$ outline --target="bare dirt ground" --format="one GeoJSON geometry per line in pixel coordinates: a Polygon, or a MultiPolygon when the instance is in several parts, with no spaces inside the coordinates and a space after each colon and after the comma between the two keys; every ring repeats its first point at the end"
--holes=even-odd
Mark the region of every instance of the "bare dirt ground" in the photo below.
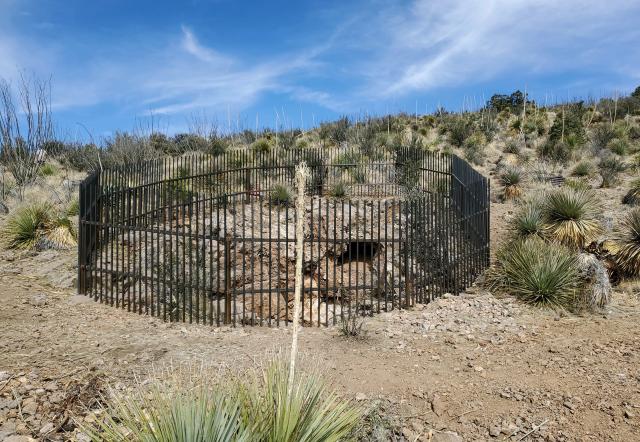
{"type": "MultiPolygon", "coordinates": [[[[526,307],[509,298],[499,299],[483,291],[473,290],[461,296],[445,298],[409,311],[387,313],[367,320],[368,335],[360,340],[342,338],[336,328],[304,329],[301,338],[301,349],[319,363],[327,379],[344,395],[390,416],[394,429],[378,428],[376,438],[383,440],[431,440],[640,440],[640,302],[635,294],[618,292],[606,314],[580,317],[560,315],[526,307]]],[[[56,284],[73,276],[72,252],[50,252],[62,255],[41,263],[41,268],[49,266],[46,276],[36,267],[32,276],[28,270],[35,263],[32,256],[2,261],[0,276],[0,392],[0,437],[16,433],[55,439],[79,437],[70,418],[91,420],[95,417],[84,406],[91,406],[91,389],[97,389],[95,381],[126,384],[153,364],[188,361],[219,363],[239,369],[252,366],[272,349],[288,346],[289,329],[247,328],[234,329],[184,324],[171,324],[106,306],[73,294],[73,290],[56,284]]]]}
{"type": "MultiPolygon", "coordinates": [[[[527,307],[510,298],[497,298],[475,286],[460,296],[450,296],[408,311],[386,313],[366,320],[367,336],[361,340],[341,337],[338,328],[304,328],[299,345],[339,393],[372,411],[367,425],[371,432],[364,440],[444,441],[525,440],[564,441],[640,441],[640,302],[637,286],[629,284],[617,288],[612,303],[604,313],[579,316],[560,314],[527,307]]],[[[75,294],[75,250],[19,254],[0,250],[0,440],[86,440],[75,423],[95,420],[95,400],[107,383],[123,389],[155,364],[191,362],[226,365],[237,371],[253,367],[275,350],[289,345],[290,330],[283,328],[218,328],[193,324],[169,323],[102,305],[75,294]]],[[[492,241],[494,250],[507,234],[505,227],[515,205],[498,203],[492,205],[492,241]]],[[[622,212],[619,202],[625,188],[598,190],[604,205],[603,218],[615,225],[622,212]]]]}

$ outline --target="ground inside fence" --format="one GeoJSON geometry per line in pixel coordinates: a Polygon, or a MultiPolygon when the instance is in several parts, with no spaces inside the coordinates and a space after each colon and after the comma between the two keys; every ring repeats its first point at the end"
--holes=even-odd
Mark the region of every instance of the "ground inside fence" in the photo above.
{"type": "MultiPolygon", "coordinates": [[[[187,157],[167,159],[122,170],[95,173],[81,185],[81,227],[79,251],[80,291],[108,304],[170,320],[218,324],[279,325],[292,321],[295,253],[295,212],[290,187],[297,158],[245,154],[239,159],[232,154],[219,157],[187,157]]],[[[350,316],[403,308],[466,288],[488,263],[488,181],[459,158],[420,152],[406,152],[376,163],[336,164],[322,151],[310,161],[311,171],[304,214],[302,320],[305,325],[330,325],[350,316]]]]}

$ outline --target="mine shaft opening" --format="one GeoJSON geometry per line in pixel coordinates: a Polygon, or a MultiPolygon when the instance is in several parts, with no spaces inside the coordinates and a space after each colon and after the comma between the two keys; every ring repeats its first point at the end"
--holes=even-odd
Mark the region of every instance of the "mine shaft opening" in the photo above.
{"type": "Polygon", "coordinates": [[[354,261],[368,261],[373,260],[377,253],[382,249],[382,245],[375,241],[360,240],[358,241],[350,241],[343,253],[335,257],[335,264],[339,266],[354,261]]]}

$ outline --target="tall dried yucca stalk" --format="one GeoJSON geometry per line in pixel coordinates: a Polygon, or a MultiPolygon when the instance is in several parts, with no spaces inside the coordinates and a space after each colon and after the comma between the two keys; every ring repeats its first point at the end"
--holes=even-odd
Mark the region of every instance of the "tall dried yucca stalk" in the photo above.
{"type": "Polygon", "coordinates": [[[294,384],[295,372],[295,363],[297,354],[300,312],[301,306],[302,281],[303,247],[305,208],[305,190],[307,178],[309,175],[309,170],[306,163],[302,162],[296,168],[296,184],[297,188],[296,211],[296,255],[295,278],[294,303],[292,334],[292,340],[289,371],[288,390],[288,394],[291,395],[294,384]]]}

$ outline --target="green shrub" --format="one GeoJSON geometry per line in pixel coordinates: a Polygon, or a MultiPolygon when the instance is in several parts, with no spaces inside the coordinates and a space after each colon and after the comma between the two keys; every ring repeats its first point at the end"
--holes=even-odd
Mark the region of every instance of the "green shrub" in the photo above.
{"type": "Polygon", "coordinates": [[[261,138],[257,140],[251,145],[251,148],[254,153],[260,154],[269,153],[271,150],[272,146],[270,142],[270,141],[265,138],[261,138]]]}
{"type": "Polygon", "coordinates": [[[76,198],[72,199],[69,204],[66,210],[66,216],[71,217],[78,216],[80,208],[79,207],[79,200],[76,196],[76,198]]]}
{"type": "Polygon", "coordinates": [[[539,238],[531,237],[526,239],[507,244],[496,254],[497,264],[490,277],[493,288],[500,289],[532,305],[556,308],[569,308],[573,306],[578,291],[580,287],[580,277],[576,255],[568,249],[560,245],[545,242],[539,238]]]}
{"type": "Polygon", "coordinates": [[[561,188],[550,193],[544,198],[543,213],[545,224],[545,236],[566,246],[576,248],[581,248],[596,237],[601,231],[601,227],[597,219],[600,207],[593,191],[580,190],[576,191],[568,188],[561,188]]]}
{"type": "Polygon", "coordinates": [[[39,171],[40,175],[45,177],[52,176],[58,173],[58,169],[57,168],[54,164],[50,163],[46,163],[41,166],[39,171]]]}
{"type": "Polygon", "coordinates": [[[329,191],[329,196],[340,199],[346,197],[347,195],[347,187],[345,183],[341,181],[339,181],[332,186],[329,191]]]}
{"type": "Polygon", "coordinates": [[[617,136],[612,126],[608,123],[595,126],[592,132],[591,137],[593,146],[597,150],[601,150],[607,148],[608,144],[617,136]]]}
{"type": "Polygon", "coordinates": [[[450,116],[445,126],[446,131],[449,133],[449,140],[454,146],[461,147],[463,146],[468,137],[472,136],[473,130],[473,126],[467,117],[460,116],[450,116]]]}
{"type": "Polygon", "coordinates": [[[636,276],[640,275],[640,209],[635,208],[624,219],[622,225],[622,229],[618,236],[616,242],[619,248],[614,256],[617,265],[624,274],[630,276],[636,276]]]}
{"type": "Polygon", "coordinates": [[[622,160],[618,156],[614,155],[609,155],[600,160],[599,167],[599,171],[602,178],[602,182],[601,187],[606,188],[613,186],[617,183],[619,174],[625,170],[626,170],[626,166],[622,160]]]}
{"type": "Polygon", "coordinates": [[[486,139],[482,133],[476,132],[467,138],[464,142],[464,147],[463,145],[465,159],[477,165],[482,165],[485,159],[486,139]]]}
{"type": "Polygon", "coordinates": [[[224,155],[227,150],[229,146],[228,140],[215,136],[217,137],[212,137],[209,141],[208,149],[207,152],[214,156],[219,156],[224,155]]]}
{"type": "MultiPolygon", "coordinates": [[[[229,386],[214,384],[203,375],[189,374],[193,380],[188,382],[155,380],[145,385],[140,384],[130,392],[112,391],[112,397],[104,410],[106,417],[98,420],[94,427],[84,428],[94,440],[114,441],[201,442],[208,441],[231,442],[294,442],[301,441],[316,442],[341,440],[349,434],[359,421],[361,412],[329,391],[318,375],[297,374],[289,391],[289,370],[285,364],[276,362],[269,365],[257,379],[232,379],[229,386]]],[[[187,376],[174,374],[173,379],[187,376]]]]}
{"type": "Polygon", "coordinates": [[[507,153],[518,155],[521,151],[520,144],[518,140],[512,138],[512,139],[507,140],[505,144],[504,152],[507,153]]]}
{"type": "Polygon", "coordinates": [[[594,167],[592,163],[588,161],[582,161],[575,165],[571,173],[573,176],[582,177],[586,177],[591,175],[594,171],[594,167]]]}
{"type": "Polygon", "coordinates": [[[552,161],[561,163],[565,163],[571,159],[573,152],[571,145],[565,142],[548,140],[547,142],[540,145],[537,149],[538,154],[541,158],[552,161]]]}
{"type": "Polygon", "coordinates": [[[269,199],[272,205],[276,205],[289,206],[293,201],[294,197],[292,189],[286,185],[282,184],[276,184],[271,191],[269,199]]]}
{"type": "Polygon", "coordinates": [[[628,142],[623,139],[615,138],[607,143],[607,148],[612,152],[617,155],[622,156],[626,155],[629,148],[628,142]]]}

